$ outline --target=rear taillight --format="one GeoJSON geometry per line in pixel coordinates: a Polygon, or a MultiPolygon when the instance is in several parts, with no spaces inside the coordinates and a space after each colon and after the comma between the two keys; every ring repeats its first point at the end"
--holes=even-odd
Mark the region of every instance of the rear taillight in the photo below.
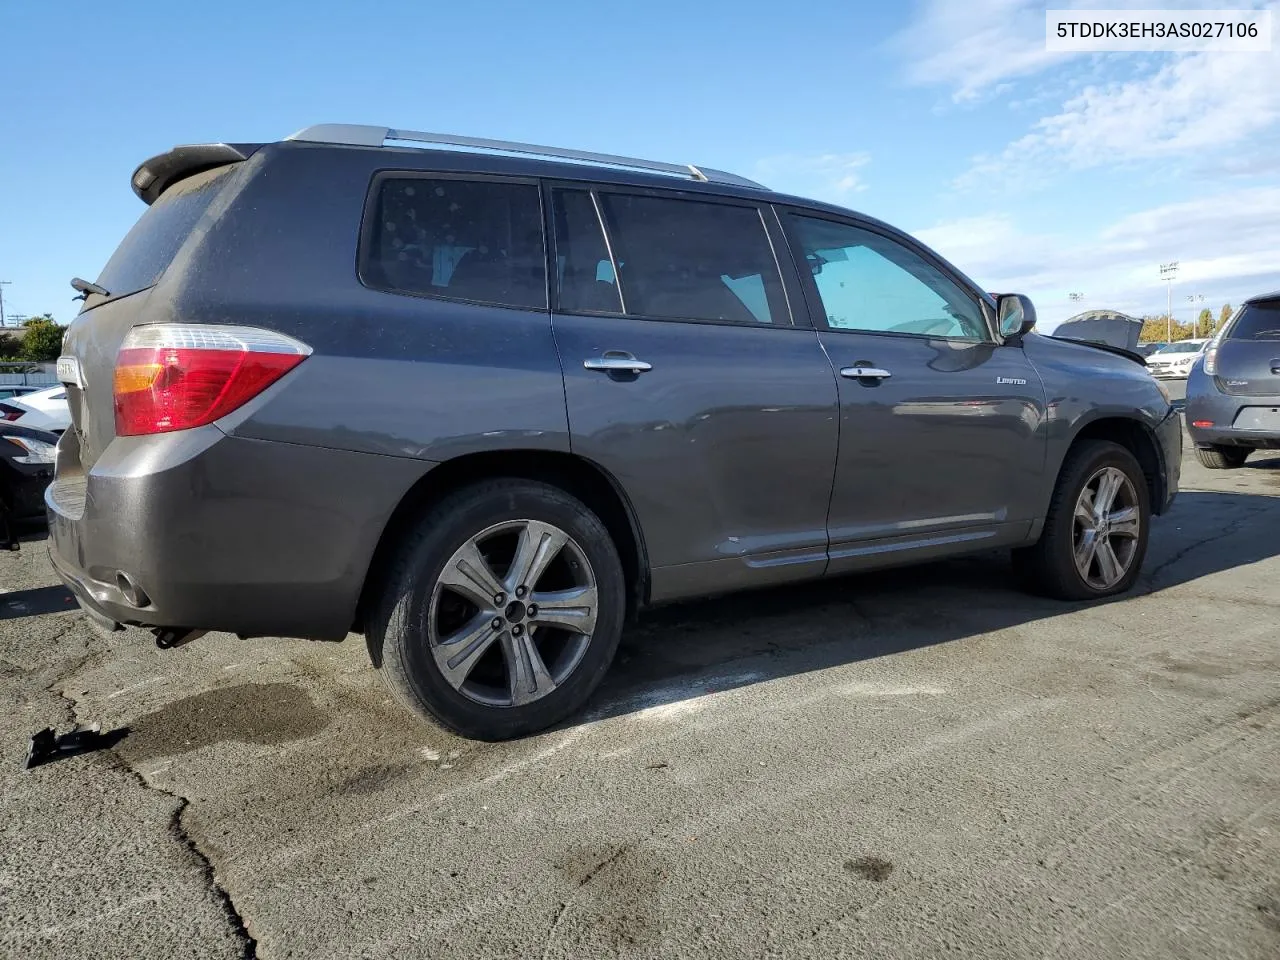
{"type": "Polygon", "coordinates": [[[0,420],[8,422],[14,422],[24,415],[25,411],[20,408],[8,404],[0,403],[0,420]]]}
{"type": "Polygon", "coordinates": [[[1218,341],[1216,339],[1207,346],[1204,356],[1203,372],[1207,375],[1215,376],[1217,372],[1218,341]]]}
{"type": "Polygon", "coordinates": [[[120,436],[143,435],[181,430],[211,423],[246,403],[304,360],[312,352],[309,346],[275,331],[236,326],[158,324],[133,327],[118,351],[114,376],[115,432],[120,436]]]}

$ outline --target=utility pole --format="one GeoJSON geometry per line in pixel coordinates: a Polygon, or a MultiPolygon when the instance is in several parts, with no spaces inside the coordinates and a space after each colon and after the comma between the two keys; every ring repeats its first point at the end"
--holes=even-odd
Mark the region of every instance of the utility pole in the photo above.
{"type": "Polygon", "coordinates": [[[1167,326],[1167,342],[1173,343],[1172,328],[1172,308],[1171,287],[1178,271],[1179,264],[1178,260],[1160,265],[1160,276],[1167,281],[1168,299],[1167,326]]]}
{"type": "Polygon", "coordinates": [[[1196,310],[1196,303],[1203,304],[1207,298],[1203,295],[1196,294],[1187,296],[1188,302],[1192,304],[1193,327],[1193,338],[1198,337],[1198,314],[1196,310]]]}
{"type": "Polygon", "coordinates": [[[4,313],[3,294],[3,286],[12,284],[10,281],[0,281],[0,328],[2,328],[6,325],[4,313]]]}

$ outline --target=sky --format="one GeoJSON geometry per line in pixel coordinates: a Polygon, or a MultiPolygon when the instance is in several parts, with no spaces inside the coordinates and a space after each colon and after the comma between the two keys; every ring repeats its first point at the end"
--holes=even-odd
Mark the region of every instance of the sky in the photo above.
{"type": "MultiPolygon", "coordinates": [[[[55,4],[0,4],[0,272],[6,313],[73,318],[71,276],[93,279],[143,208],[127,183],[137,163],[178,143],[274,141],[315,122],[364,123],[534,142],[716,167],[753,177],[773,188],[837,203],[879,217],[920,237],[989,290],[1030,294],[1045,330],[1082,308],[1163,314],[1168,294],[1158,265],[1177,259],[1181,269],[1172,290],[1175,319],[1280,287],[1280,39],[1271,53],[1047,53],[1043,2],[1028,0],[855,0],[819,5],[710,0],[487,2],[258,2],[102,4],[63,0],[55,4]]],[[[1051,7],[1272,9],[1280,23],[1280,1],[1054,0],[1051,7]]]]}

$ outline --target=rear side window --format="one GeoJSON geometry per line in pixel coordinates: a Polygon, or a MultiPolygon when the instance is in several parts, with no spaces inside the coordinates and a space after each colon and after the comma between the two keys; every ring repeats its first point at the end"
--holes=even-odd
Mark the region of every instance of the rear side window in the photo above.
{"type": "Polygon", "coordinates": [[[96,281],[114,297],[138,291],[155,284],[170,264],[200,218],[204,214],[238,165],[229,164],[185,178],[167,189],[142,215],[118,246],[96,281]]]}
{"type": "Polygon", "coordinates": [[[653,318],[723,321],[747,324],[790,324],[777,264],[759,212],[756,208],[671,198],[602,193],[598,195],[608,233],[626,313],[653,318]]]}
{"type": "Polygon", "coordinates": [[[395,292],[524,308],[546,309],[546,271],[538,188],[531,184],[446,178],[385,177],[378,180],[361,272],[365,284],[395,292]]]}
{"type": "Polygon", "coordinates": [[[1280,300],[1246,304],[1227,334],[1227,339],[1236,340],[1280,340],[1280,300]]]}

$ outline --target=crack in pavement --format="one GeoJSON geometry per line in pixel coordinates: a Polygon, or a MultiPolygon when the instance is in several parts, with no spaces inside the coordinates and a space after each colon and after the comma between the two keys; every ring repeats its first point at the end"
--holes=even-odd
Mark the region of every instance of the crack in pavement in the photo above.
{"type": "Polygon", "coordinates": [[[175,798],[179,804],[169,820],[169,830],[174,839],[183,845],[198,862],[205,879],[222,907],[225,917],[242,947],[242,960],[258,960],[258,942],[249,931],[245,918],[241,914],[229,892],[219,879],[212,861],[202,849],[184,822],[184,814],[190,806],[190,801],[184,797],[158,787],[150,786],[140,774],[130,768],[131,773],[146,787],[175,798]]]}
{"type": "MultiPolygon", "coordinates": [[[[176,801],[177,806],[171,815],[166,828],[169,835],[193,857],[205,881],[222,909],[225,918],[241,947],[240,960],[259,960],[258,942],[249,930],[248,923],[237,907],[229,891],[219,878],[214,864],[185,823],[185,814],[191,803],[186,797],[149,782],[143,774],[111,747],[97,752],[106,755],[111,766],[131,778],[145,790],[159,793],[176,801]]],[[[90,662],[102,656],[103,651],[98,651],[80,659],[45,690],[63,701],[72,722],[77,729],[81,726],[77,702],[65,693],[64,688],[77,673],[90,662]]]]}
{"type": "Polygon", "coordinates": [[[1267,512],[1267,507],[1251,511],[1229,523],[1214,534],[1194,541],[1176,551],[1173,556],[1159,564],[1142,578],[1145,588],[1144,593],[1152,593],[1157,589],[1156,584],[1158,578],[1166,570],[1177,564],[1193,551],[1210,544],[1227,538],[1238,532],[1245,522],[1252,519],[1258,514],[1267,512]]]}

